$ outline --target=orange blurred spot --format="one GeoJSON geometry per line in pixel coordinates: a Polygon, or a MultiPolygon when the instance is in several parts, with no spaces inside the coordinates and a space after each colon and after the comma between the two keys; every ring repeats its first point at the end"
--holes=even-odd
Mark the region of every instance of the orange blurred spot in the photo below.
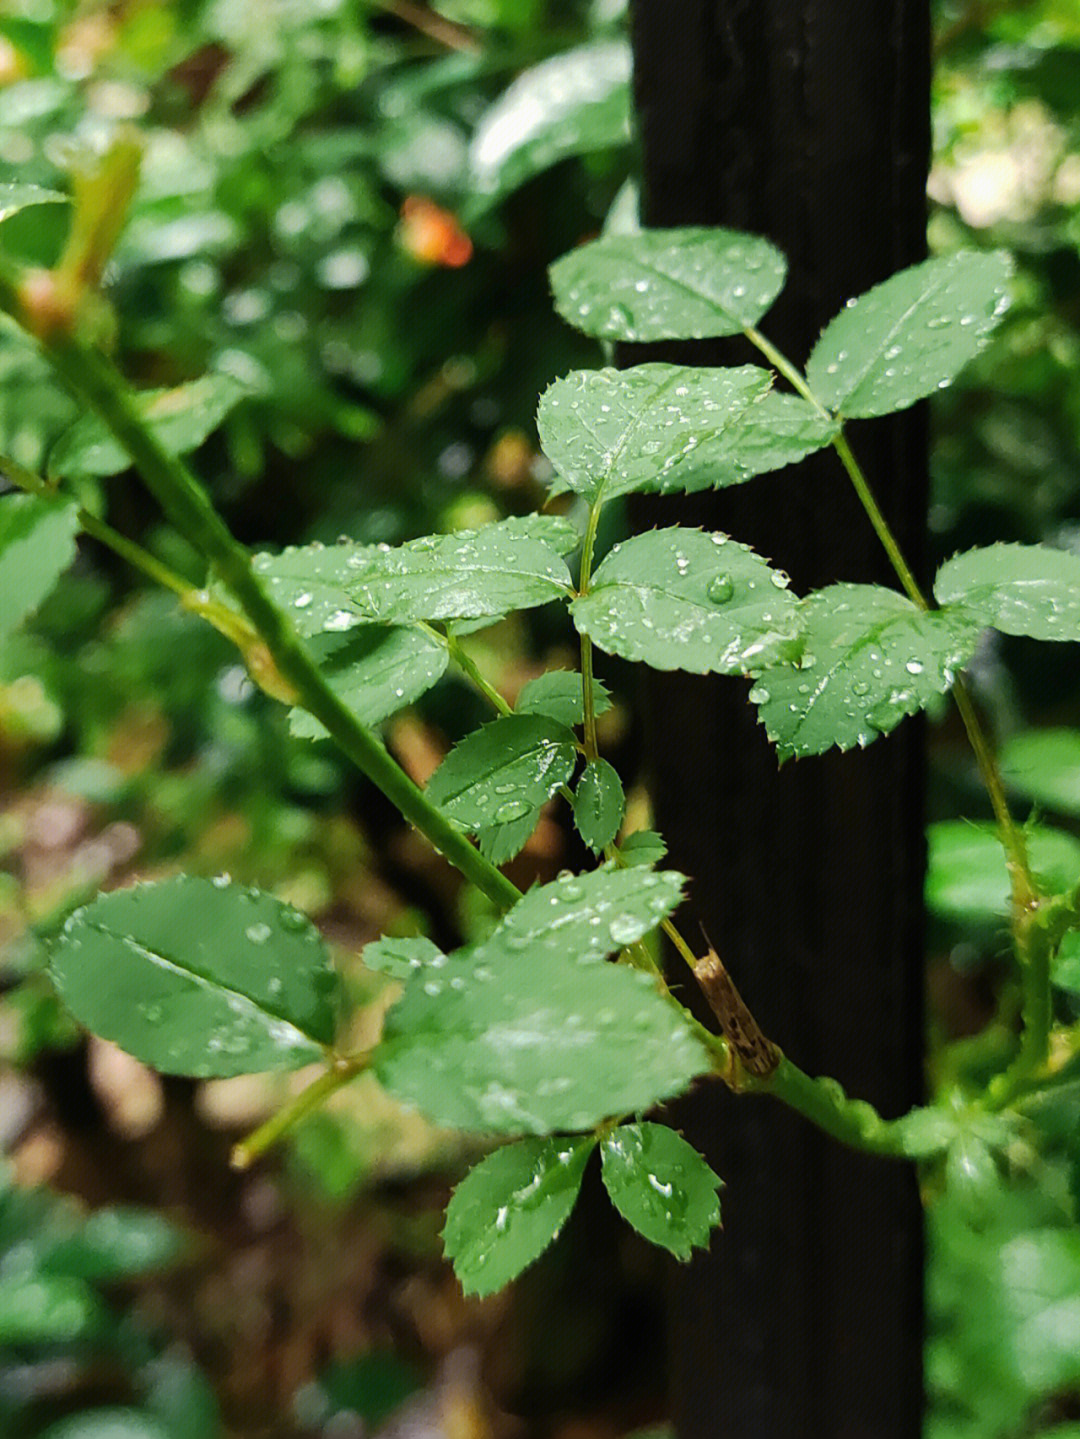
{"type": "Polygon", "coordinates": [[[466,265],[474,252],[472,242],[453,214],[423,196],[408,196],[402,204],[399,242],[420,263],[456,268],[466,265]]]}

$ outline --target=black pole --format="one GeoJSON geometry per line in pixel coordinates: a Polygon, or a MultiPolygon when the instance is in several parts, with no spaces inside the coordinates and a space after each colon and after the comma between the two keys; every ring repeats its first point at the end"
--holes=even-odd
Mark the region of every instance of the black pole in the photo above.
{"type": "MultiPolygon", "coordinates": [[[[923,740],[918,721],[862,752],[803,760],[779,769],[739,682],[655,674],[648,682],[645,711],[659,825],[672,843],[672,862],[696,878],[691,900],[766,1032],[810,1073],[829,1073],[892,1116],[918,1101],[921,1090],[923,740]]],[[[643,212],[647,225],[721,224],[765,234],[787,253],[791,273],[784,294],[760,328],[800,365],[823,325],[848,298],[923,256],[929,127],[929,18],[925,0],[638,0],[632,9],[636,92],[644,161],[643,212]]],[[[725,1177],[724,1228],[709,1253],[673,1278],[670,1315],[672,1398],[680,1439],[915,1439],[922,1426],[922,1228],[912,1168],[847,1152],[768,1099],[737,1099],[710,1089],[687,1100],[675,1118],[725,1177]]],[[[786,568],[800,592],[841,579],[896,584],[834,455],[828,450],[797,468],[682,504],[679,521],[727,530],[786,568]]],[[[923,568],[926,491],[925,416],[919,411],[853,427],[850,438],[918,575],[923,568]]],[[[707,347],[667,347],[663,357],[726,363],[760,358],[731,342],[707,347]]],[[[642,504],[637,525],[673,522],[672,501],[642,504]]],[[[622,353],[625,364],[646,357],[635,347],[622,353]]]]}

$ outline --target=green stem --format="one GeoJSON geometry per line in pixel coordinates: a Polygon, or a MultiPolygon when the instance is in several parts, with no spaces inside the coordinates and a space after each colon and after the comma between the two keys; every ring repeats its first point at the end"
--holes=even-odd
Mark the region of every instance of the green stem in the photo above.
{"type": "Polygon", "coordinates": [[[230,1157],[232,1167],[239,1170],[247,1169],[309,1114],[317,1108],[331,1095],[349,1083],[367,1068],[371,1057],[365,1054],[354,1059],[340,1061],[320,1075],[309,1085],[249,1136],[235,1146],[230,1157]]]}
{"type": "Polygon", "coordinates": [[[320,720],[339,747],[421,833],[501,910],[510,907],[521,893],[450,823],[400,767],[372,731],[360,723],[329,686],[282,611],[273,603],[254,570],[247,550],[234,539],[185,463],[165,450],[144,421],[124,380],[108,359],[61,331],[46,335],[40,342],[58,372],[104,421],[132,457],[143,481],[176,527],[214,567],[263,640],[279,672],[296,692],[300,704],[320,720]]]}
{"type": "Polygon", "coordinates": [[[928,610],[930,606],[917,583],[882,512],[878,505],[842,431],[833,440],[833,445],[846,471],[874,529],[887,554],[891,564],[909,598],[922,610],[928,610]]]}
{"type": "MultiPolygon", "coordinates": [[[[147,551],[80,506],[75,512],[80,528],[155,583],[170,590],[182,599],[187,600],[199,591],[147,551]]],[[[43,479],[8,457],[0,455],[0,473],[26,492],[37,495],[55,497],[59,492],[43,479]]]]}
{"type": "Polygon", "coordinates": [[[513,713],[513,707],[483,675],[476,663],[467,653],[456,635],[449,631],[443,634],[426,625],[420,626],[445,643],[451,659],[463,673],[498,712],[501,716],[507,716],[513,713]]]}
{"type": "Polygon", "coordinates": [[[1020,1048],[1011,1064],[991,1081],[986,1091],[986,1106],[999,1111],[1021,1092],[1047,1061],[1053,1016],[1051,982],[1052,942],[1049,936],[1035,925],[1027,923],[1021,927],[1027,931],[1018,947],[1023,967],[1021,978],[1022,1002],[1022,1024],[1020,1048]]]}
{"type": "Polygon", "coordinates": [[[925,1112],[917,1108],[897,1120],[885,1120],[868,1102],[848,1098],[834,1079],[813,1079],[783,1056],[776,1070],[765,1080],[745,1078],[742,1090],[747,1093],[767,1093],[782,1101],[832,1137],[854,1148],[886,1157],[903,1158],[929,1158],[934,1151],[932,1147],[914,1145],[911,1140],[911,1122],[925,1112]]]}

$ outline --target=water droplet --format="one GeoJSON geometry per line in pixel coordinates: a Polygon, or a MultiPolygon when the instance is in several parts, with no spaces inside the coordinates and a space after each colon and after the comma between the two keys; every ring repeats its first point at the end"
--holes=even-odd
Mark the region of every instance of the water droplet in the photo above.
{"type": "Polygon", "coordinates": [[[295,609],[303,609],[309,606],[312,602],[312,596],[310,592],[304,591],[297,595],[292,603],[295,609]]]}
{"type": "Polygon", "coordinates": [[[299,932],[305,930],[308,926],[309,922],[306,916],[299,911],[291,908],[285,908],[280,912],[279,921],[282,928],[291,932],[299,932]]]}
{"type": "Polygon", "coordinates": [[[706,585],[706,596],[711,603],[717,605],[723,605],[730,601],[734,593],[734,586],[729,576],[723,575],[716,575],[706,585]]]}
{"type": "Polygon", "coordinates": [[[332,612],[324,622],[323,627],[325,631],[341,632],[349,630],[360,622],[358,616],[342,609],[338,609],[332,612]]]}
{"type": "Polygon", "coordinates": [[[257,923],[247,927],[245,932],[247,939],[254,944],[261,944],[266,942],[271,936],[271,929],[269,925],[265,923],[257,923]]]}
{"type": "Polygon", "coordinates": [[[905,667],[908,673],[915,675],[922,673],[924,669],[924,663],[916,659],[911,659],[906,663],[905,667]]]}

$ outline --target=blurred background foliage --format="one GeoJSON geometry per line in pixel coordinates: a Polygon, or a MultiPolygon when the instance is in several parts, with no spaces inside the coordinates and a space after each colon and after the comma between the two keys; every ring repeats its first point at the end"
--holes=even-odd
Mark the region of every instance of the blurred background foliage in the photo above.
{"type": "MultiPolygon", "coordinates": [[[[86,539],[75,568],[34,619],[0,646],[0,1143],[0,1430],[16,1439],[198,1439],[386,1433],[620,1435],[663,1420],[661,1263],[585,1204],[551,1253],[505,1297],[466,1303],[440,1260],[441,1204],[471,1155],[359,1082],[303,1125],[284,1154],[252,1176],[228,1170],[228,1146],[281,1100],[286,1080],[162,1081],[69,1024],[42,975],[36,937],[98,888],[183,869],[256,881],[312,915],[333,944],[356,1001],[358,1030],[375,1024],[386,995],[356,956],[376,933],[427,933],[446,945],[477,934],[489,917],[330,748],[290,736],[283,711],[253,689],[226,641],[86,539]]],[[[113,0],[7,0],[0,9],[0,182],[69,188],[86,155],[128,124],[146,143],[140,185],[106,278],[120,363],[140,387],[166,390],[211,376],[194,462],[239,537],[263,547],[348,536],[388,543],[529,510],[543,501],[547,471],[533,429],[537,393],[555,376],[600,356],[553,316],[545,266],[634,202],[624,14],[620,0],[113,0]]],[[[939,0],[930,247],[1007,246],[1018,258],[1013,306],[992,349],[937,403],[931,538],[936,555],[1002,538],[1080,549],[1080,19],[1075,0],[939,0]]],[[[931,1240],[928,1433],[935,1439],[1080,1437],[1080,1093],[1066,1088],[1034,1109],[1001,1154],[974,1145],[925,1180],[931,1240]]],[[[959,729],[946,719],[933,738],[930,899],[931,1084],[944,1096],[985,1071],[1006,1045],[1014,1004],[996,840],[957,819],[989,817],[959,729]]],[[[1021,813],[1038,813],[1041,863],[1075,877],[1080,867],[1080,656],[988,634],[972,674],[1021,813]]],[[[44,473],[78,410],[23,339],[0,324],[0,452],[44,473]]],[[[463,682],[450,677],[386,726],[387,743],[420,781],[483,710],[463,682]]],[[[545,666],[574,663],[560,622],[540,610],[471,637],[471,656],[509,697],[545,666]]],[[[76,482],[82,501],[196,584],[208,578],[134,488],[91,455],[76,482]]],[[[604,739],[647,819],[628,678],[612,663],[604,739]]],[[[1,222],[5,247],[48,264],[64,239],[65,206],[41,204],[1,222]]],[[[511,869],[523,884],[583,859],[553,814],[511,869]]],[[[1062,1014],[1080,1018],[1080,950],[1063,955],[1056,974],[1062,1014]]]]}

